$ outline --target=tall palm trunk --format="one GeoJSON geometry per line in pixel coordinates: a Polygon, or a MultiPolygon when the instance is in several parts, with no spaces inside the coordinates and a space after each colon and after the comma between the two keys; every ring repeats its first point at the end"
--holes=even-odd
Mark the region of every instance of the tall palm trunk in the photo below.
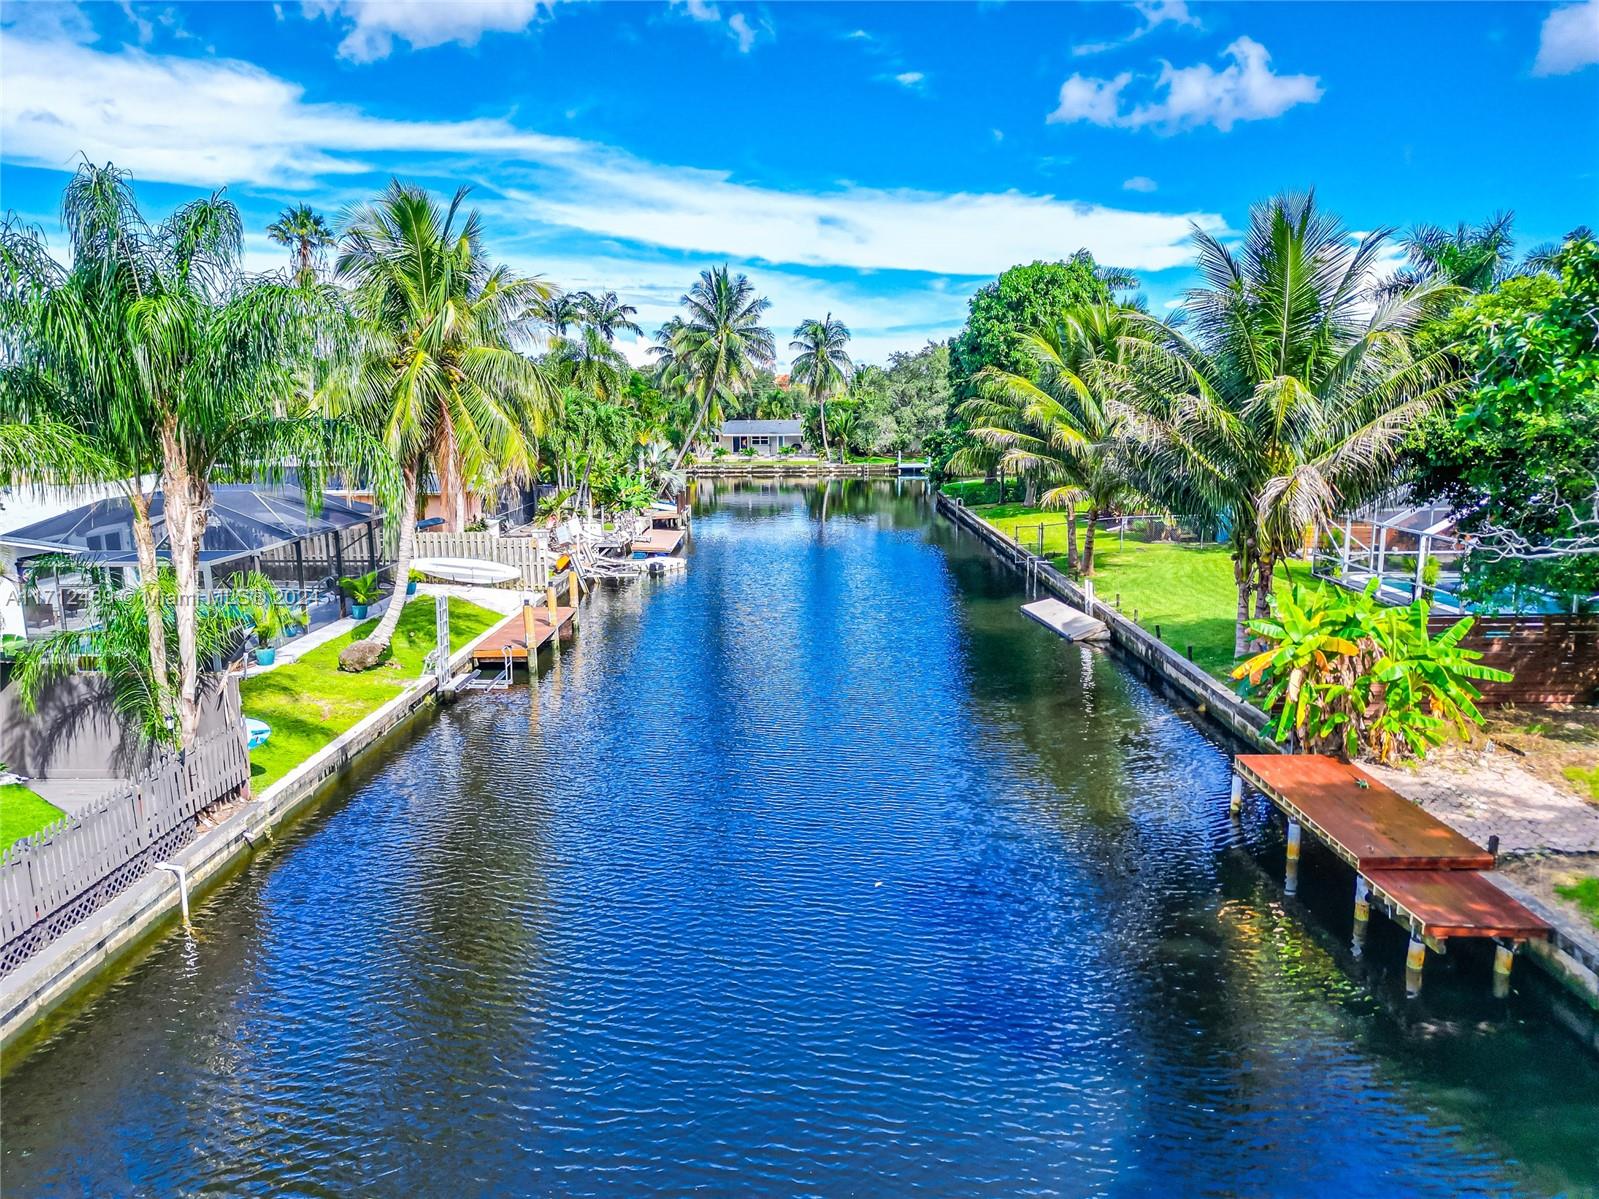
{"type": "Polygon", "coordinates": [[[1098,508],[1090,507],[1085,514],[1087,523],[1081,565],[1081,575],[1086,578],[1091,578],[1094,573],[1094,558],[1096,526],[1100,513],[1098,508]]]}
{"type": "Polygon", "coordinates": [[[707,380],[704,402],[699,406],[693,423],[674,461],[672,471],[676,472],[680,468],[689,453],[706,417],[711,402],[711,398],[715,393],[717,380],[707,380]]]}
{"type": "Polygon", "coordinates": [[[1259,555],[1256,567],[1256,580],[1254,604],[1254,616],[1258,619],[1270,618],[1271,613],[1271,601],[1273,593],[1273,574],[1278,555],[1268,551],[1259,555]]]}
{"type": "Polygon", "coordinates": [[[818,394],[818,400],[820,411],[820,425],[822,438],[823,462],[830,461],[830,449],[828,436],[825,403],[825,397],[818,394]]]}
{"type": "Polygon", "coordinates": [[[163,716],[172,716],[172,701],[167,642],[160,590],[159,571],[154,532],[149,513],[149,498],[144,492],[141,480],[135,478],[129,490],[129,498],[133,516],[133,531],[141,590],[147,621],[152,680],[156,689],[156,703],[163,716]]]}
{"type": "Polygon", "coordinates": [[[418,497],[420,469],[414,464],[402,469],[402,494],[398,515],[403,519],[399,532],[393,578],[394,583],[388,608],[372,633],[365,640],[382,648],[390,643],[400,620],[406,600],[406,586],[415,550],[416,524],[414,513],[418,497]]]}
{"type": "Polygon", "coordinates": [[[1066,563],[1068,573],[1074,573],[1078,570],[1079,558],[1077,544],[1077,513],[1075,501],[1067,509],[1067,542],[1066,563]]]}
{"type": "Polygon", "coordinates": [[[1235,658],[1242,658],[1248,650],[1250,641],[1246,626],[1250,616],[1250,601],[1255,582],[1253,542],[1247,540],[1235,546],[1233,556],[1235,583],[1237,595],[1235,626],[1235,658]]]}
{"type": "Polygon", "coordinates": [[[176,625],[179,665],[178,721],[180,750],[190,749],[197,739],[200,719],[200,700],[197,626],[199,599],[199,556],[205,527],[206,507],[205,482],[190,473],[176,428],[169,425],[160,432],[165,465],[163,491],[165,520],[176,585],[176,625]]]}

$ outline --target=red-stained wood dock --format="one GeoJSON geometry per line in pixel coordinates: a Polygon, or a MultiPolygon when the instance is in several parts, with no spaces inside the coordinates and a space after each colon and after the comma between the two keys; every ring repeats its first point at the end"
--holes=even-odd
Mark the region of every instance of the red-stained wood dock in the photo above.
{"type": "MultiPolygon", "coordinates": [[[[529,657],[529,639],[525,615],[520,611],[511,615],[488,635],[473,651],[474,665],[481,667],[503,666],[508,649],[513,662],[526,663],[529,657]]],[[[573,622],[577,610],[571,607],[557,606],[554,610],[554,622],[550,618],[550,609],[545,605],[532,605],[532,653],[535,658],[539,650],[573,622]]]]}
{"type": "Polygon", "coordinates": [[[1259,754],[1235,757],[1233,811],[1239,811],[1242,784],[1247,782],[1281,809],[1288,819],[1286,892],[1296,891],[1302,829],[1308,830],[1355,870],[1355,944],[1362,945],[1372,899],[1412,934],[1407,961],[1407,986],[1418,991],[1427,946],[1442,952],[1447,939],[1457,937],[1492,938],[1498,943],[1494,965],[1496,994],[1507,988],[1513,952],[1523,941],[1550,936],[1550,925],[1491,881],[1495,856],[1355,766],[1324,755],[1259,754]]]}
{"type": "Polygon", "coordinates": [[[1363,872],[1378,869],[1491,869],[1495,861],[1491,854],[1356,767],[1325,755],[1239,755],[1234,765],[1242,777],[1331,848],[1340,857],[1363,872]]]}

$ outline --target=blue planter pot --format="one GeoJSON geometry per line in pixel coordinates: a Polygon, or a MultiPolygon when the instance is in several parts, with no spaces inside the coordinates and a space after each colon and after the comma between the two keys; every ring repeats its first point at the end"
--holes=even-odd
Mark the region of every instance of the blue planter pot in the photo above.
{"type": "Polygon", "coordinates": [[[260,647],[255,650],[255,657],[258,664],[262,666],[269,666],[275,663],[276,647],[260,647]]]}
{"type": "Polygon", "coordinates": [[[408,581],[406,586],[405,593],[407,597],[416,595],[418,585],[416,581],[408,581]]]}
{"type": "Polygon", "coordinates": [[[367,619],[368,605],[362,604],[352,604],[351,609],[352,617],[358,621],[367,619]]]}

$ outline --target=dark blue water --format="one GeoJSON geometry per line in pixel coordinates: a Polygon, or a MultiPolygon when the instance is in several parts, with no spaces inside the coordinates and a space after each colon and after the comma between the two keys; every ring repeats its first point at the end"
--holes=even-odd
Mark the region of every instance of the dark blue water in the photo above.
{"type": "Polygon", "coordinates": [[[976,545],[934,521],[916,485],[836,485],[818,488],[704,490],[688,574],[600,596],[575,642],[535,688],[476,696],[431,722],[358,785],[196,911],[196,937],[175,933],[5,1079],[0,1104],[5,1194],[500,1195],[1435,1195],[1592,1192],[1599,1183],[1599,1070],[1527,994],[1491,1001],[1486,962],[1456,955],[1433,964],[1421,999],[1403,1000],[1398,936],[1378,920],[1364,964],[1346,955],[1348,874],[1308,853],[1301,900],[1285,901],[1274,879],[1282,853],[1262,812],[1228,820],[1226,752],[1104,653],[1068,647],[1020,617],[1015,586],[976,545]]]}

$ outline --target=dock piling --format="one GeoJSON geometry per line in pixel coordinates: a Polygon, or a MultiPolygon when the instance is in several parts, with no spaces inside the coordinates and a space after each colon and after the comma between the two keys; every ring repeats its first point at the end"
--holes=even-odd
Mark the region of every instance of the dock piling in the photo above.
{"type": "Polygon", "coordinates": [[[1365,877],[1357,873],[1355,883],[1354,919],[1352,948],[1356,957],[1361,956],[1369,927],[1370,911],[1370,884],[1365,877]]]}
{"type": "Polygon", "coordinates": [[[537,636],[535,608],[530,597],[524,597],[521,613],[524,638],[527,648],[529,676],[537,676],[536,657],[538,641],[537,636]]]}
{"type": "Polygon", "coordinates": [[[1236,817],[1240,814],[1242,805],[1243,778],[1235,772],[1231,783],[1230,814],[1236,817]]]}
{"type": "Polygon", "coordinates": [[[1294,895],[1297,891],[1298,872],[1301,852],[1302,827],[1298,820],[1290,819],[1287,824],[1286,864],[1285,877],[1285,893],[1290,896],[1294,895]]]}
{"type": "Polygon", "coordinates": [[[1509,994],[1510,980],[1516,949],[1515,944],[1501,940],[1496,942],[1493,966],[1493,994],[1495,998],[1504,998],[1509,994]]]}
{"type": "Polygon", "coordinates": [[[1405,972],[1407,996],[1414,997],[1420,993],[1427,946],[1418,931],[1413,929],[1407,951],[1405,972]]]}

